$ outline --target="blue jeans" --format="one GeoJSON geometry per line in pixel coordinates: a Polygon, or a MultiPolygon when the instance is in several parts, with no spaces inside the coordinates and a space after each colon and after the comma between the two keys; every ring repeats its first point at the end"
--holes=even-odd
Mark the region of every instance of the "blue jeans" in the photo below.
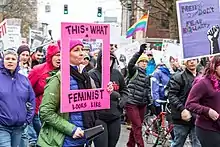
{"type": "Polygon", "coordinates": [[[28,134],[29,140],[29,144],[34,146],[35,144],[36,146],[37,140],[37,135],[34,128],[33,129],[33,124],[30,124],[28,127],[28,134]]]}
{"type": "Polygon", "coordinates": [[[189,136],[191,143],[192,147],[201,147],[201,145],[196,135],[195,127],[196,126],[192,127],[185,125],[180,125],[174,124],[174,137],[175,135],[174,141],[172,145],[172,147],[183,147],[188,135],[189,135],[189,136]]]}
{"type": "Polygon", "coordinates": [[[24,130],[22,134],[20,143],[19,147],[28,147],[29,140],[28,135],[28,125],[24,130]]]}
{"type": "Polygon", "coordinates": [[[18,147],[20,143],[22,134],[24,132],[25,126],[19,127],[11,127],[1,126],[0,124],[0,147],[18,147]]]}
{"type": "Polygon", "coordinates": [[[41,123],[39,115],[37,115],[35,114],[33,118],[33,127],[37,135],[38,138],[40,131],[41,127],[41,123]]]}

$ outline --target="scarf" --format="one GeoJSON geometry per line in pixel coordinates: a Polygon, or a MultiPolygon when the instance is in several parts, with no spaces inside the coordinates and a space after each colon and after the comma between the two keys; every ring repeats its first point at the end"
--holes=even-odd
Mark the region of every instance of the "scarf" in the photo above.
{"type": "MultiPolygon", "coordinates": [[[[77,82],[79,89],[90,89],[92,88],[91,83],[90,77],[89,76],[87,72],[85,72],[79,73],[77,70],[70,66],[70,74],[77,82]]],[[[82,111],[83,125],[85,129],[87,129],[93,127],[94,127],[95,121],[95,114],[94,112],[96,111],[84,111],[83,113],[82,111]]]]}
{"type": "Polygon", "coordinates": [[[70,74],[77,82],[79,89],[90,89],[92,88],[91,83],[90,77],[89,76],[87,72],[84,72],[80,73],[75,69],[72,67],[70,67],[70,74]]]}
{"type": "Polygon", "coordinates": [[[211,75],[210,78],[212,84],[214,88],[217,92],[220,92],[220,81],[213,75],[211,75]]]}

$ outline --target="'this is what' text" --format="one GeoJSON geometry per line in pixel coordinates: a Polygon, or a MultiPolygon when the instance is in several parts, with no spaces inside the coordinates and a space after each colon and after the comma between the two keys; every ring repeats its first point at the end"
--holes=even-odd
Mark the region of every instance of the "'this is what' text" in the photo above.
{"type": "Polygon", "coordinates": [[[90,26],[80,25],[68,25],[70,26],[66,26],[66,30],[68,31],[68,34],[85,34],[83,33],[90,34],[96,34],[107,35],[108,26],[106,25],[95,25],[91,26],[90,24],[90,26]]]}

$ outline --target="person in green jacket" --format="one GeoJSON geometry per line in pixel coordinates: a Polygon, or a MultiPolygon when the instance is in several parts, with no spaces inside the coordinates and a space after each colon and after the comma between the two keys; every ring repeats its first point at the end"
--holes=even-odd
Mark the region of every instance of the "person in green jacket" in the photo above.
{"type": "MultiPolygon", "coordinates": [[[[38,138],[38,145],[42,147],[83,147],[87,142],[85,139],[83,130],[89,128],[93,127],[95,124],[95,117],[93,111],[80,112],[60,113],[60,82],[61,72],[59,71],[54,76],[49,79],[44,91],[43,99],[40,108],[40,117],[43,124],[38,138]]],[[[84,71],[80,72],[79,65],[83,63],[84,58],[83,49],[83,45],[81,41],[77,40],[71,40],[70,43],[70,90],[83,89],[87,89],[96,88],[93,80],[89,77],[88,73],[84,71]]],[[[111,93],[113,89],[112,85],[109,85],[108,90],[111,93]]]]}
{"type": "MultiPolygon", "coordinates": [[[[40,117],[43,124],[39,136],[38,140],[38,144],[42,147],[69,147],[67,146],[76,147],[81,147],[87,143],[84,137],[84,129],[90,128],[94,126],[95,119],[94,112],[90,111],[82,112],[60,113],[60,82],[61,72],[59,72],[50,79],[49,79],[44,92],[43,99],[42,103],[40,107],[40,117]]],[[[79,73],[79,66],[83,61],[84,58],[82,48],[83,50],[83,45],[80,41],[76,40],[72,40],[70,43],[70,84],[70,90],[84,89],[88,89],[95,88],[92,84],[91,79],[86,72],[79,73]]]]}

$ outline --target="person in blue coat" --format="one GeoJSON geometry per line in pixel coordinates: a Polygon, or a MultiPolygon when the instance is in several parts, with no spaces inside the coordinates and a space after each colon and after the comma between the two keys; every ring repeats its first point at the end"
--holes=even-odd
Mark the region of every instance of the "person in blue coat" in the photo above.
{"type": "Polygon", "coordinates": [[[31,123],[34,114],[35,102],[35,95],[31,85],[27,77],[19,73],[18,57],[17,52],[13,49],[7,49],[3,54],[3,60],[0,61],[0,82],[1,80],[0,89],[0,147],[18,147],[20,143],[22,134],[26,126],[31,123]]]}
{"type": "Polygon", "coordinates": [[[146,53],[148,57],[148,62],[146,70],[146,74],[147,76],[152,75],[155,70],[156,66],[155,60],[154,60],[152,51],[147,51],[146,53]]]}
{"type": "Polygon", "coordinates": [[[170,73],[169,69],[163,64],[159,65],[158,65],[156,69],[151,78],[151,91],[152,95],[151,93],[153,99],[154,105],[155,106],[157,115],[160,114],[161,110],[161,108],[160,104],[155,101],[158,100],[166,100],[165,93],[165,89],[170,79],[171,74],[170,73]]]}

